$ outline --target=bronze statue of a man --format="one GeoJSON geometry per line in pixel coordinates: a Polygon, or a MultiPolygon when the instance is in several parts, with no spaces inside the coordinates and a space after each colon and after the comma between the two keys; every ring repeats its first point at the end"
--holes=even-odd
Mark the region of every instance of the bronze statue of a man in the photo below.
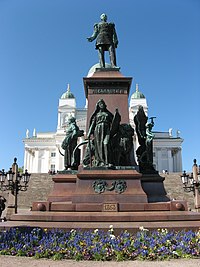
{"type": "Polygon", "coordinates": [[[96,49],[98,49],[99,55],[99,59],[101,68],[105,68],[105,59],[104,52],[107,51],[109,52],[111,66],[114,68],[116,67],[116,55],[115,48],[117,48],[118,42],[117,34],[116,33],[115,28],[115,24],[110,22],[109,24],[107,21],[107,15],[103,13],[100,17],[101,18],[101,22],[95,24],[94,27],[94,31],[92,35],[92,36],[87,38],[89,42],[91,42],[96,39],[96,49]]]}
{"type": "Polygon", "coordinates": [[[154,124],[153,119],[156,117],[151,117],[151,122],[148,123],[148,118],[145,113],[143,107],[144,106],[140,106],[139,105],[137,114],[134,117],[134,121],[139,144],[140,146],[137,148],[136,153],[138,160],[140,171],[140,172],[145,173],[143,172],[150,173],[154,173],[155,171],[153,164],[153,141],[154,135],[152,131],[154,124]]]}

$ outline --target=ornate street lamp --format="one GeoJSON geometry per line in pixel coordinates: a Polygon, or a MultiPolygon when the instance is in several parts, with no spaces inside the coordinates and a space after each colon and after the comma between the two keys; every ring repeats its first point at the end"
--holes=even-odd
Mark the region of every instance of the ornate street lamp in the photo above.
{"type": "Polygon", "coordinates": [[[183,175],[182,173],[181,177],[183,185],[183,188],[185,192],[193,192],[194,196],[196,193],[196,192],[200,193],[200,171],[198,167],[197,166],[196,161],[197,163],[196,159],[194,159],[193,170],[193,171],[190,175],[183,171],[183,175]]]}
{"type": "Polygon", "coordinates": [[[30,178],[30,174],[25,169],[25,173],[20,174],[18,171],[17,158],[14,158],[14,162],[12,166],[8,172],[5,172],[3,168],[1,172],[0,170],[0,190],[3,191],[10,190],[13,195],[14,195],[15,199],[15,204],[14,206],[15,210],[15,214],[17,214],[17,204],[18,200],[17,196],[20,190],[21,191],[26,191],[28,187],[28,183],[30,178]]]}

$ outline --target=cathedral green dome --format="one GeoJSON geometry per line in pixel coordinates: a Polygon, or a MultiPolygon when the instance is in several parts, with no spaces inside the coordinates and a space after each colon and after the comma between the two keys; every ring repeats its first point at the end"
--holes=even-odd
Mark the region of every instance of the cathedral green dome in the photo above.
{"type": "Polygon", "coordinates": [[[66,92],[62,94],[61,99],[64,99],[75,98],[73,94],[71,93],[69,84],[68,83],[68,87],[66,92]]]}
{"type": "Polygon", "coordinates": [[[132,94],[131,98],[136,99],[138,99],[145,98],[144,94],[139,91],[138,84],[136,84],[136,91],[132,94]]]}

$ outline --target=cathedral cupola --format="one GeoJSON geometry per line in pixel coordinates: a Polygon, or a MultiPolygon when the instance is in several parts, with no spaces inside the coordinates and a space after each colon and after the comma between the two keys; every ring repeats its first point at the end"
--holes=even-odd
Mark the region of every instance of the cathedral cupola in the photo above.
{"type": "Polygon", "coordinates": [[[138,99],[145,98],[144,94],[139,91],[139,86],[140,85],[136,84],[136,91],[132,94],[131,99],[133,98],[134,99],[138,99]]]}
{"type": "Polygon", "coordinates": [[[71,91],[70,90],[70,86],[68,83],[67,91],[66,92],[62,94],[61,99],[66,99],[75,98],[71,91]]]}

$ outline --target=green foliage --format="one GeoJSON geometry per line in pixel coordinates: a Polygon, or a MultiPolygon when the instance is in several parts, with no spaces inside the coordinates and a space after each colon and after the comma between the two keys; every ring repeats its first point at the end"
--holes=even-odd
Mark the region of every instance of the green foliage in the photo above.
{"type": "Polygon", "coordinates": [[[24,171],[24,166],[20,167],[18,167],[18,171],[19,173],[23,173],[24,171]]]}

